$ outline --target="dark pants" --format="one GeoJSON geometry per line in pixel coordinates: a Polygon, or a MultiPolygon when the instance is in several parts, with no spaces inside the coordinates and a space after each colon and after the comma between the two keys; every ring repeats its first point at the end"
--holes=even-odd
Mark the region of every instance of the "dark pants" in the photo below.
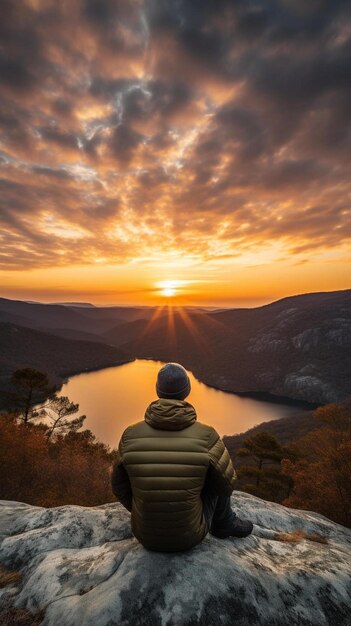
{"type": "Polygon", "coordinates": [[[208,530],[216,532],[217,531],[225,533],[228,531],[228,537],[236,516],[236,514],[231,510],[230,497],[226,496],[219,496],[214,494],[209,491],[205,487],[202,492],[201,496],[203,503],[203,514],[207,524],[208,530]]]}

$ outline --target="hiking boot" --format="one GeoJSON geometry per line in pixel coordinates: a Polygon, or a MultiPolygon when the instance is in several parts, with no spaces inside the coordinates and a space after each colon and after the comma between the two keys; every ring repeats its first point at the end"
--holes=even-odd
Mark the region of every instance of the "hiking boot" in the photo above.
{"type": "Polygon", "coordinates": [[[241,538],[243,538],[251,534],[253,529],[253,525],[251,521],[245,519],[241,519],[236,517],[233,522],[230,528],[215,528],[211,529],[211,534],[218,538],[222,539],[227,538],[231,536],[241,538]]]}

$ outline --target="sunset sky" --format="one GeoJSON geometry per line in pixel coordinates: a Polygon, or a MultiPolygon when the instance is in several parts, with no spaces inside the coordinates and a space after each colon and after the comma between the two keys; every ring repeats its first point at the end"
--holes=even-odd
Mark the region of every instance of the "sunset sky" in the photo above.
{"type": "Polygon", "coordinates": [[[351,225],[350,212],[351,168],[351,2],[343,0],[0,0],[0,296],[43,301],[87,301],[99,304],[160,304],[164,301],[190,305],[253,306],[298,293],[351,288],[351,225]]]}

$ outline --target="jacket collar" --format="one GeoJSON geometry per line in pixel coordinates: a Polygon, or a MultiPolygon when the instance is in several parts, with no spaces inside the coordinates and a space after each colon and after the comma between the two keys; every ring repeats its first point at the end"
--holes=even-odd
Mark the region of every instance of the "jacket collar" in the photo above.
{"type": "Polygon", "coordinates": [[[195,409],[191,404],[184,400],[167,399],[161,398],[152,402],[147,408],[145,414],[145,421],[154,428],[162,430],[181,430],[187,428],[195,422],[197,417],[195,409]]]}

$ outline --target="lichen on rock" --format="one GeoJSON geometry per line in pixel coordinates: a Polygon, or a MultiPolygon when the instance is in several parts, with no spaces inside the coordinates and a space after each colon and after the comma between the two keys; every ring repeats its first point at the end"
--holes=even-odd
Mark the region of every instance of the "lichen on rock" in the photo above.
{"type": "Polygon", "coordinates": [[[239,492],[233,492],[232,506],[240,516],[250,518],[255,524],[253,534],[245,539],[228,538],[222,541],[208,534],[203,542],[188,552],[178,553],[158,553],[145,550],[131,534],[129,513],[117,502],[97,507],[66,506],[49,509],[3,500],[0,504],[0,562],[4,567],[21,572],[22,576],[0,591],[0,609],[25,609],[35,614],[43,611],[43,626],[98,626],[148,625],[152,626],[195,625],[284,625],[289,624],[325,626],[349,624],[351,601],[351,531],[315,513],[294,510],[239,492]]]}

